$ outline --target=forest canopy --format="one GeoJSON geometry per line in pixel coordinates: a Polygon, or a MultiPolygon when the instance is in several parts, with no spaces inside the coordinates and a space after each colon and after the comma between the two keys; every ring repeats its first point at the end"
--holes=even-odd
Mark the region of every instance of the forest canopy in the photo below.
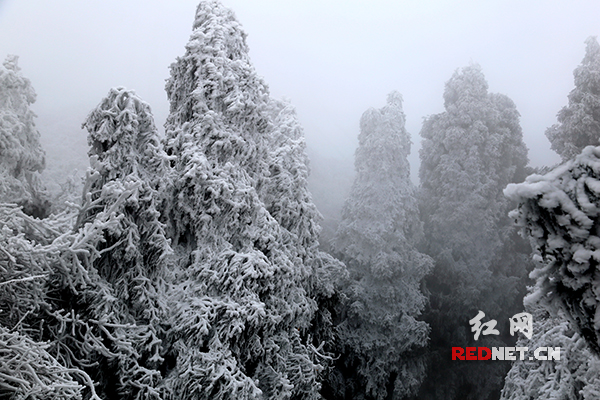
{"type": "Polygon", "coordinates": [[[303,129],[291,101],[275,99],[251,62],[245,32],[233,12],[216,0],[200,1],[185,52],[172,63],[165,89],[171,109],[161,136],[150,106],[132,89],[112,87],[81,124],[87,132],[90,165],[81,181],[50,182],[42,173],[47,163],[31,106],[37,98],[31,82],[21,73],[16,56],[8,56],[0,69],[0,399],[278,399],[446,399],[595,398],[600,392],[598,279],[600,198],[600,144],[599,140],[600,46],[594,37],[586,39],[586,56],[575,70],[575,87],[547,136],[564,163],[537,171],[530,167],[516,104],[505,94],[490,93],[481,65],[472,64],[454,71],[443,91],[444,111],[423,120],[418,186],[410,179],[411,134],[407,131],[402,94],[392,90],[384,107],[363,112],[354,163],[354,179],[339,220],[320,231],[323,219],[308,188],[309,160],[303,129]],[[560,361],[519,360],[463,363],[451,360],[452,347],[561,347],[565,353],[560,361]],[[534,316],[532,336],[508,335],[508,320],[524,310],[534,316]],[[481,312],[501,322],[498,330],[473,336],[469,321],[481,312]]]}

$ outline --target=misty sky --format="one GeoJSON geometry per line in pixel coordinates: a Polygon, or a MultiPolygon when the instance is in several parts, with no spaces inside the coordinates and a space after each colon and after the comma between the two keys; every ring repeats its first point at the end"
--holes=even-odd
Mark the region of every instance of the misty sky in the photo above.
{"type": "MultiPolygon", "coordinates": [[[[600,1],[585,0],[555,1],[541,0],[469,1],[413,0],[407,1],[223,0],[224,4],[233,9],[248,35],[251,58],[259,74],[264,77],[275,97],[288,97],[296,107],[310,148],[339,157],[350,157],[356,147],[360,115],[369,107],[383,107],[388,92],[398,90],[403,96],[408,129],[417,145],[423,117],[443,111],[442,95],[445,83],[456,69],[475,61],[481,65],[492,92],[504,93],[514,100],[522,116],[521,121],[532,165],[552,165],[560,159],[550,149],[543,131],[555,122],[558,110],[567,103],[567,95],[573,87],[573,70],[583,59],[586,37],[600,35],[600,1]]],[[[86,115],[113,86],[124,86],[134,90],[151,105],[158,125],[162,128],[168,111],[164,82],[169,73],[168,66],[182,53],[191,31],[197,0],[154,1],[128,0],[0,0],[0,58],[17,53],[24,75],[31,80],[39,96],[34,108],[39,117],[37,123],[49,155],[49,163],[65,162],[69,155],[85,157],[85,133],[79,128],[86,115]]],[[[411,157],[414,178],[418,161],[418,148],[415,144],[411,157]]]]}

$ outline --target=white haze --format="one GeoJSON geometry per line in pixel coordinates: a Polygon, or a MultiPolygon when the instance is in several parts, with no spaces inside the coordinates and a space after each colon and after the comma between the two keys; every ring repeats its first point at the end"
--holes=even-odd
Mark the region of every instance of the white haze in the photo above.
{"type": "MultiPolygon", "coordinates": [[[[600,2],[594,0],[580,1],[505,0],[501,1],[411,1],[223,0],[224,4],[233,9],[248,35],[251,56],[258,73],[264,77],[275,97],[288,97],[296,107],[311,150],[327,157],[349,160],[356,148],[360,115],[369,107],[382,107],[390,90],[402,92],[408,129],[415,144],[410,158],[413,180],[417,181],[419,133],[423,117],[443,111],[442,95],[445,83],[456,69],[474,62],[481,65],[492,92],[504,93],[514,100],[522,116],[521,122],[532,166],[550,165],[559,161],[544,135],[545,129],[554,123],[557,111],[567,103],[567,94],[573,87],[572,71],[583,59],[586,37],[600,34],[600,2]]],[[[39,116],[37,124],[47,150],[50,169],[80,168],[86,159],[85,133],[79,128],[86,115],[113,86],[123,86],[133,89],[152,106],[158,126],[162,126],[169,110],[163,84],[169,74],[168,67],[182,52],[190,34],[197,0],[159,1],[123,0],[84,1],[68,0],[0,0],[0,57],[17,53],[24,76],[30,78],[38,94],[34,109],[39,116]]]]}

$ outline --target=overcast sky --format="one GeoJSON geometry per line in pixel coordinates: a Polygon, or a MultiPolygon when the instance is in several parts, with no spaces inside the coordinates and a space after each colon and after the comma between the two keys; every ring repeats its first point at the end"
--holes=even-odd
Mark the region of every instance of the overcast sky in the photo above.
{"type": "MultiPolygon", "coordinates": [[[[551,150],[543,131],[555,122],[558,110],[567,103],[567,95],[573,87],[573,70],[583,59],[586,37],[600,35],[600,0],[533,0],[475,1],[411,0],[407,1],[249,0],[223,0],[224,4],[233,9],[248,35],[250,55],[259,74],[264,77],[275,97],[288,97],[296,107],[310,148],[340,157],[352,156],[356,145],[360,115],[369,107],[383,107],[388,92],[398,90],[403,96],[408,129],[415,143],[411,160],[414,177],[417,169],[419,133],[423,117],[443,111],[442,95],[445,83],[456,69],[474,62],[481,64],[491,91],[505,94],[514,100],[522,116],[521,123],[533,166],[553,164],[560,159],[551,150]]],[[[151,105],[158,125],[163,126],[168,110],[164,82],[169,73],[168,67],[183,51],[191,31],[197,0],[0,0],[0,56],[19,54],[22,71],[32,82],[39,96],[34,109],[39,116],[38,127],[49,150],[49,162],[60,162],[80,151],[86,136],[79,126],[88,113],[113,86],[124,86],[134,90],[151,105]]]]}

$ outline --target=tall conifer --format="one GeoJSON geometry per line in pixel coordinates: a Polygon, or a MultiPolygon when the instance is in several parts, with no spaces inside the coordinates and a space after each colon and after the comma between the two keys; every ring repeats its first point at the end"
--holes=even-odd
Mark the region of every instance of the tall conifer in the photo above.
{"type": "Polygon", "coordinates": [[[499,391],[503,376],[509,366],[500,363],[482,365],[451,363],[450,350],[452,346],[502,345],[499,339],[510,343],[511,338],[504,327],[513,314],[522,311],[521,300],[524,293],[528,261],[527,249],[516,235],[507,216],[511,205],[501,192],[507,184],[523,179],[527,162],[527,149],[523,142],[518,113],[514,104],[507,96],[488,93],[488,86],[480,67],[474,64],[456,72],[446,84],[444,95],[445,112],[428,117],[423,124],[420,174],[421,182],[421,209],[424,222],[427,253],[435,259],[435,271],[425,280],[430,294],[430,303],[425,317],[431,326],[430,366],[427,379],[422,388],[422,398],[456,399],[485,398],[492,392],[499,391]],[[477,315],[479,310],[484,311],[487,319],[497,319],[499,331],[505,336],[483,336],[475,343],[468,321],[477,315]]]}
{"type": "Polygon", "coordinates": [[[172,108],[166,124],[165,144],[173,169],[173,183],[168,208],[169,230],[179,262],[175,272],[171,340],[174,344],[168,353],[174,363],[165,380],[165,386],[174,398],[189,396],[210,399],[255,399],[319,398],[320,376],[328,357],[312,336],[319,296],[327,294],[328,285],[322,282],[328,266],[340,270],[339,264],[327,257],[316,253],[317,213],[306,189],[306,168],[302,134],[291,109],[270,99],[267,86],[256,73],[250,61],[244,33],[232,12],[216,1],[203,1],[198,7],[191,37],[184,54],[172,66],[166,89],[172,108]]]}
{"type": "Polygon", "coordinates": [[[337,376],[330,379],[336,398],[398,399],[415,392],[423,376],[423,362],[413,354],[423,350],[428,338],[428,325],[418,319],[426,300],[420,289],[421,280],[432,268],[432,259],[415,249],[422,237],[422,225],[420,221],[415,188],[411,182],[409,164],[407,159],[411,145],[410,136],[406,130],[401,95],[393,91],[388,97],[386,106],[379,110],[369,109],[362,116],[358,147],[355,158],[356,176],[349,197],[344,206],[342,219],[334,239],[333,249],[347,265],[351,277],[347,289],[348,303],[343,316],[343,322],[337,327],[342,355],[337,364],[337,376]]]}
{"type": "Polygon", "coordinates": [[[41,183],[39,174],[45,167],[45,154],[40,143],[40,135],[35,125],[34,120],[35,115],[29,107],[36,101],[36,95],[30,81],[23,76],[18,65],[18,57],[13,55],[7,57],[0,69],[0,202],[16,203],[23,206],[25,212],[36,217],[43,217],[47,215],[50,207],[50,203],[41,183]]]}
{"type": "Polygon", "coordinates": [[[558,123],[547,129],[546,134],[551,143],[552,149],[558,153],[564,161],[573,158],[587,146],[600,144],[600,45],[595,37],[589,37],[586,41],[586,52],[581,64],[573,71],[575,87],[568,95],[569,104],[561,109],[557,114],[558,123]]]}

